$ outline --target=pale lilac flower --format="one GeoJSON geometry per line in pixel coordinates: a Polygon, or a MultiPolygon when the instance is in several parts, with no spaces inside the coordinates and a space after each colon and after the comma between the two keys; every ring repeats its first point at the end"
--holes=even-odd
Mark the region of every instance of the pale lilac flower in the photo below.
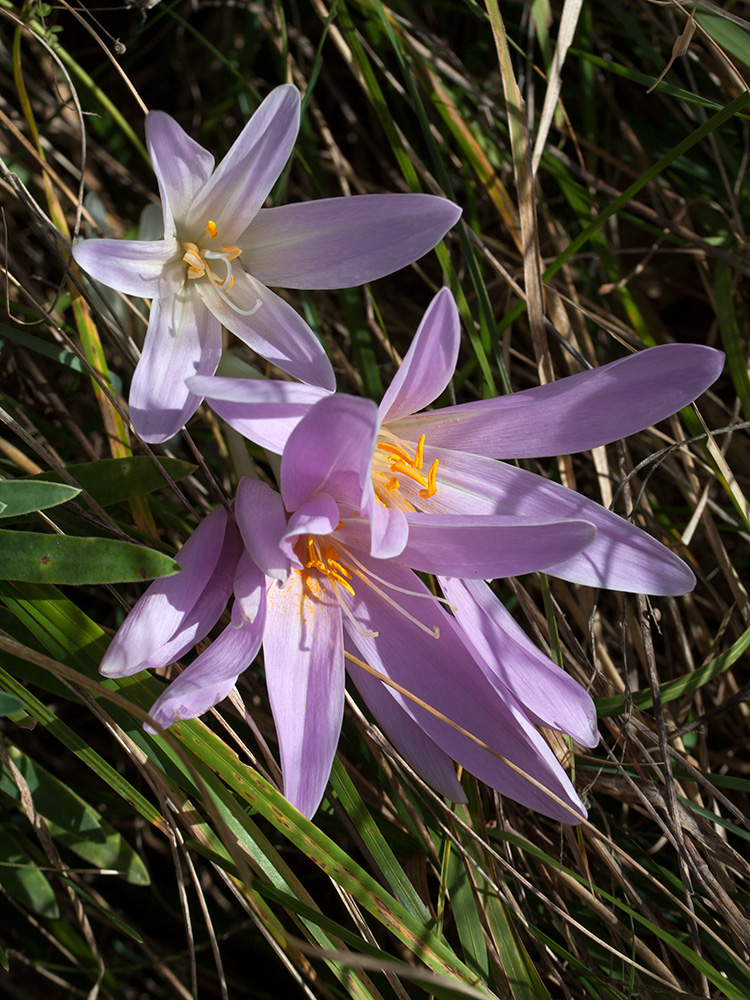
{"type": "MultiPolygon", "coordinates": [[[[554,482],[497,459],[555,456],[590,449],[633,433],[671,415],[701,394],[721,373],[724,354],[701,345],[666,345],[645,350],[595,369],[512,395],[417,413],[443,393],[455,370],[459,344],[459,318],[451,293],[445,288],[434,298],[397,373],[366,429],[357,426],[355,445],[361,449],[361,462],[369,464],[372,484],[361,504],[372,523],[371,553],[378,557],[398,555],[409,561],[424,534],[441,524],[447,532],[459,516],[504,515],[543,520],[584,519],[597,528],[596,540],[584,550],[553,567],[552,575],[588,586],[672,596],[691,590],[696,580],[683,560],[638,528],[593,501],[554,482]]],[[[282,452],[291,431],[316,402],[328,394],[322,389],[290,383],[199,377],[190,380],[193,390],[206,396],[214,411],[247,437],[272,451],[282,452]]],[[[438,562],[426,560],[418,568],[445,576],[438,562]]],[[[347,427],[335,431],[346,436],[347,427]]]]}
{"type": "Polygon", "coordinates": [[[95,279],[126,293],[153,299],[147,335],[131,386],[130,411],[134,427],[144,440],[160,443],[182,428],[202,400],[184,385],[188,375],[213,375],[220,359],[222,324],[263,357],[304,382],[334,388],[333,370],[323,348],[306,322],[267,286],[319,289],[346,287],[377,279],[416,260],[437,244],[461,214],[459,208],[445,199],[419,194],[376,195],[326,199],[267,209],[261,208],[289,158],[299,129],[300,97],[294,85],[277,87],[263,102],[215,171],[213,156],[189,137],[169,115],[156,111],[146,116],[146,138],[162,199],[164,238],[156,241],[92,239],[80,242],[72,250],[77,263],[95,279]]]}
{"type": "MultiPolygon", "coordinates": [[[[575,822],[586,813],[567,776],[532,722],[563,730],[588,747],[598,742],[593,704],[585,691],[536,651],[479,581],[467,582],[457,598],[455,619],[401,559],[375,559],[370,553],[370,524],[359,513],[371,476],[343,435],[330,432],[331,427],[365,428],[376,406],[372,401],[333,395],[321,401],[290,434],[281,462],[281,495],[259,481],[242,479],[234,506],[237,527],[222,508],[210,514],[177,556],[185,572],[152,585],[135,607],[110,646],[100,669],[107,676],[122,676],[171,662],[208,633],[234,591],[232,623],[164,692],[150,712],[162,727],[203,713],[225,695],[258,650],[262,634],[266,680],[279,743],[285,796],[306,815],[313,816],[324,792],[338,741],[344,704],[345,648],[413,697],[352,666],[353,679],[382,726],[409,762],[439,791],[462,802],[463,794],[451,763],[451,757],[488,784],[520,802],[564,822],[575,822]],[[463,616],[476,633],[476,643],[459,627],[463,616]]],[[[569,521],[548,526],[525,518],[465,517],[447,538],[438,523],[414,547],[414,563],[442,548],[441,568],[458,576],[491,576],[549,566],[590,545],[594,531],[586,522],[569,521]]]]}
{"type": "Polygon", "coordinates": [[[219,620],[230,597],[234,597],[230,622],[215,641],[184,670],[152,707],[151,715],[164,727],[181,718],[189,719],[203,714],[229,694],[238,677],[253,661],[261,645],[266,616],[264,576],[245,551],[235,522],[221,506],[215,510],[202,522],[177,554],[176,561],[184,568],[181,573],[154,581],[140,598],[110,644],[100,666],[100,672],[106,677],[124,677],[146,669],[163,668],[178,660],[204,638],[219,620]],[[165,700],[170,704],[167,716],[160,707],[165,700]]]}

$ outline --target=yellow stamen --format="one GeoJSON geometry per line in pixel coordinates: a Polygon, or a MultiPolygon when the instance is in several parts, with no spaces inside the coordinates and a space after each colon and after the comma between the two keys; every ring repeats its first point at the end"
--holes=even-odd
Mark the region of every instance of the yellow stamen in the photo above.
{"type": "Polygon", "coordinates": [[[242,251],[237,247],[233,245],[221,245],[220,250],[227,260],[231,261],[239,257],[242,251]]]}
{"type": "Polygon", "coordinates": [[[415,469],[422,469],[423,465],[423,452],[425,440],[425,435],[422,433],[417,444],[415,456],[413,464],[415,469]]]}
{"type": "Polygon", "coordinates": [[[414,460],[403,447],[386,442],[379,442],[376,446],[376,448],[385,452],[411,465],[414,460]]]}
{"type": "Polygon", "coordinates": [[[420,497],[427,499],[435,495],[437,491],[436,476],[439,462],[436,458],[429,469],[426,489],[420,490],[419,493],[420,497]]]}
{"type": "Polygon", "coordinates": [[[418,472],[411,467],[401,462],[393,462],[390,467],[393,472],[406,476],[421,486],[426,487],[428,486],[428,481],[422,473],[418,472]]]}
{"type": "Polygon", "coordinates": [[[391,476],[391,477],[386,484],[386,489],[393,491],[400,489],[400,484],[396,476],[391,476]]]}
{"type": "Polygon", "coordinates": [[[213,220],[210,220],[204,230],[208,235],[210,239],[215,239],[218,235],[218,230],[216,224],[213,220]]]}

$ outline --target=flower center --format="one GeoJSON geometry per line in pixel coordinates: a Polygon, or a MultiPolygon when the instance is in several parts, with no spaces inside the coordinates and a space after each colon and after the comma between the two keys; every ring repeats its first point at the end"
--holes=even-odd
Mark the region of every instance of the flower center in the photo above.
{"type": "MultiPolygon", "coordinates": [[[[179,245],[184,251],[182,259],[187,264],[187,279],[194,280],[207,277],[220,299],[237,312],[243,315],[252,315],[261,305],[260,299],[249,309],[240,308],[228,295],[235,283],[232,262],[240,256],[242,251],[236,246],[227,244],[219,244],[218,249],[200,246],[192,242],[183,242],[179,245]],[[222,264],[224,265],[223,277],[218,277],[214,269],[222,264]]],[[[214,220],[210,220],[204,230],[210,242],[218,239],[218,229],[214,220]]]]}
{"type": "Polygon", "coordinates": [[[402,441],[395,439],[379,441],[376,445],[372,471],[373,487],[377,499],[386,506],[398,506],[404,509],[413,511],[415,507],[406,496],[398,496],[402,484],[408,485],[413,494],[414,489],[411,482],[421,487],[416,494],[423,499],[429,499],[437,493],[436,478],[439,460],[435,458],[426,474],[422,471],[424,464],[423,454],[425,439],[424,433],[418,440],[414,455],[409,450],[402,441]]]}
{"type": "Polygon", "coordinates": [[[312,536],[307,536],[307,560],[304,564],[303,576],[306,589],[314,596],[319,598],[320,592],[318,573],[346,591],[353,597],[355,592],[349,581],[353,575],[340,563],[337,549],[331,544],[324,544],[312,536]]]}

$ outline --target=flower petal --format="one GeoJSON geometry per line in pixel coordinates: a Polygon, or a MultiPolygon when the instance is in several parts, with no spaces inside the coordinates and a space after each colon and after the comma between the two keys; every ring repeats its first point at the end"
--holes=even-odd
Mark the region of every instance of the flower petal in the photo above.
{"type": "MultiPolygon", "coordinates": [[[[372,713],[390,741],[411,767],[435,790],[450,800],[461,803],[467,800],[456,774],[455,767],[450,759],[401,706],[393,696],[390,688],[355,665],[347,663],[347,671],[372,713]]],[[[345,649],[349,649],[351,643],[345,639],[345,649]]]]}
{"type": "Polygon", "coordinates": [[[210,177],[214,166],[214,156],[190,137],[172,117],[162,111],[150,111],[145,118],[145,132],[146,142],[158,182],[161,197],[165,236],[174,236],[176,231],[182,229],[190,205],[210,177]]]}
{"type": "Polygon", "coordinates": [[[580,552],[592,543],[596,535],[596,528],[585,520],[543,519],[497,515],[464,515],[408,514],[409,537],[398,560],[418,571],[474,579],[489,579],[551,569],[561,562],[580,552]]]}
{"type": "Polygon", "coordinates": [[[284,587],[274,582],[269,585],[267,596],[268,615],[264,645],[264,660],[269,697],[279,742],[285,796],[304,815],[311,819],[320,804],[330,773],[340,733],[344,702],[344,667],[341,610],[326,592],[314,597],[305,589],[300,571],[293,571],[284,587]]]}
{"type": "Polygon", "coordinates": [[[450,601],[456,619],[477,652],[486,677],[502,693],[511,691],[534,723],[571,735],[582,746],[595,747],[599,741],[595,706],[587,691],[552,661],[537,649],[484,581],[440,578],[439,582],[445,596],[450,601]]]}
{"type": "Polygon", "coordinates": [[[262,206],[290,156],[299,129],[300,101],[299,91],[292,85],[283,85],[274,89],[259,106],[211,177],[193,201],[185,219],[186,232],[203,230],[209,220],[214,221],[223,243],[237,246],[238,239],[262,206]]]}
{"type": "Polygon", "coordinates": [[[292,540],[298,539],[300,535],[306,534],[324,536],[330,534],[335,531],[340,519],[338,504],[327,494],[318,494],[312,499],[308,501],[290,516],[285,532],[282,538],[282,549],[285,549],[284,542],[293,544],[292,540]]]}
{"type": "Polygon", "coordinates": [[[77,264],[93,278],[124,293],[150,298],[157,298],[178,293],[183,282],[184,268],[180,263],[179,247],[175,239],[152,241],[95,238],[82,240],[73,246],[73,256],[77,264]]]}
{"type": "Polygon", "coordinates": [[[695,577],[686,563],[655,539],[629,522],[579,493],[517,467],[480,456],[434,449],[425,449],[426,461],[439,457],[440,480],[437,492],[430,502],[440,514],[463,513],[475,515],[504,514],[544,520],[584,519],[594,525],[598,531],[595,540],[579,554],[556,564],[548,571],[553,575],[574,583],[628,592],[670,596],[688,592],[695,586],[695,577]]]}
{"type": "Polygon", "coordinates": [[[374,557],[382,559],[391,558],[400,555],[404,548],[408,537],[409,527],[405,514],[397,508],[387,507],[376,501],[373,494],[371,507],[368,499],[368,514],[370,518],[371,534],[370,554],[374,557]]]}
{"type": "Polygon", "coordinates": [[[277,380],[234,378],[214,376],[196,376],[188,379],[188,388],[197,395],[204,397],[216,414],[246,438],[278,455],[282,453],[291,432],[314,403],[328,394],[328,390],[315,386],[277,380]]]}
{"type": "Polygon", "coordinates": [[[281,551],[281,541],[287,529],[287,520],[281,496],[268,485],[257,480],[243,477],[238,485],[235,503],[235,513],[244,544],[249,555],[268,577],[285,581],[291,568],[290,559],[281,551]]]}
{"type": "Polygon", "coordinates": [[[603,366],[508,396],[445,408],[394,424],[390,429],[401,437],[417,437],[424,432],[432,445],[498,458],[547,457],[587,450],[613,441],[646,428],[674,413],[695,399],[717,379],[725,362],[723,353],[702,345],[669,344],[651,348],[603,366]]]}
{"type": "Polygon", "coordinates": [[[235,280],[231,291],[226,298],[221,298],[208,280],[200,280],[198,290],[208,307],[217,319],[258,354],[289,374],[305,382],[320,386],[331,391],[336,387],[333,369],[322,345],[304,319],[286,302],[238,266],[234,273],[235,280]],[[242,311],[234,309],[227,297],[242,311]]]}
{"type": "MultiPolygon", "coordinates": [[[[185,624],[202,595],[208,590],[215,591],[219,607],[212,622],[210,613],[201,617],[200,628],[194,623],[193,642],[203,637],[215,623],[226,604],[228,592],[222,598],[211,582],[221,557],[228,524],[226,510],[217,507],[195,530],[174,558],[183,568],[181,573],[155,580],[136,603],[107,649],[100,666],[100,672],[107,677],[128,676],[142,669],[144,661],[154,660],[175,635],[184,633],[185,624]]],[[[164,659],[162,666],[172,663],[174,658],[164,659]]]]}
{"type": "MultiPolygon", "coordinates": [[[[575,823],[587,813],[550,748],[526,718],[511,693],[502,696],[491,686],[454,621],[413,573],[392,562],[387,564],[387,580],[398,589],[388,601],[362,582],[354,582],[355,596],[341,594],[359,628],[344,620],[347,636],[367,665],[404,687],[418,702],[395,690],[391,692],[403,709],[443,751],[484,782],[519,802],[563,822],[575,823]],[[428,634],[414,624],[414,620],[423,622],[428,630],[437,625],[439,637],[428,634]],[[547,789],[563,801],[561,805],[547,794],[547,789]],[[515,767],[531,777],[530,782],[515,767]]],[[[384,576],[383,563],[362,555],[359,561],[369,570],[384,576]]]]}
{"type": "Polygon", "coordinates": [[[460,343],[460,328],[458,312],[453,296],[449,289],[444,288],[433,299],[424,316],[399,369],[385,393],[378,410],[383,423],[409,415],[432,403],[446,388],[455,371],[460,343]]]}
{"type": "Polygon", "coordinates": [[[341,504],[349,504],[359,509],[363,507],[370,485],[370,472],[373,450],[378,429],[377,408],[373,401],[341,394],[326,396],[313,406],[289,436],[282,456],[280,477],[281,491],[287,510],[294,511],[316,493],[326,492],[341,504]]]}
{"type": "Polygon", "coordinates": [[[236,244],[242,248],[245,265],[260,281],[273,286],[306,289],[329,289],[355,286],[387,275],[417,260],[435,246],[460,217],[461,210],[447,199],[422,194],[384,194],[322,199],[262,210],[236,244]]]}
{"type": "Polygon", "coordinates": [[[234,578],[233,585],[234,600],[231,617],[233,627],[239,628],[247,621],[254,621],[260,612],[265,616],[265,591],[266,587],[264,574],[252,559],[247,550],[243,550],[240,556],[234,578]]]}
{"type": "MultiPolygon", "coordinates": [[[[151,716],[162,728],[167,728],[177,721],[195,718],[203,714],[228,696],[240,675],[252,662],[260,649],[265,623],[265,605],[261,605],[263,611],[253,621],[247,620],[239,627],[227,626],[214,642],[170,684],[149,710],[151,716]]],[[[144,730],[154,732],[154,728],[144,723],[144,730]]]]}
{"type": "Polygon", "coordinates": [[[216,370],[221,354],[221,326],[199,299],[188,289],[179,295],[153,301],[143,351],[132,380],[129,401],[131,420],[136,431],[143,440],[154,444],[166,441],[179,431],[200,405],[201,399],[186,388],[185,379],[195,374],[210,375],[216,370]]]}

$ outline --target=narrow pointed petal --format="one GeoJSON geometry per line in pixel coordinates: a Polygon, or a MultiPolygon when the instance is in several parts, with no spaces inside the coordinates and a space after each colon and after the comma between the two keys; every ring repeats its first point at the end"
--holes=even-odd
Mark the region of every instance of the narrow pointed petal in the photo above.
{"type": "Polygon", "coordinates": [[[339,503],[351,505],[359,509],[363,508],[370,485],[370,472],[373,450],[378,429],[377,406],[370,400],[339,394],[327,396],[314,405],[289,436],[281,461],[281,491],[286,508],[291,511],[295,510],[314,494],[324,492],[336,498],[339,503]]]}
{"type": "Polygon", "coordinates": [[[419,571],[454,577],[485,579],[513,576],[536,571],[552,571],[556,565],[584,550],[595,540],[596,528],[585,520],[551,519],[547,521],[513,516],[408,514],[409,536],[399,561],[419,571]]]}
{"type": "MultiPolygon", "coordinates": [[[[224,508],[218,508],[199,525],[174,558],[183,568],[180,573],[154,581],[140,598],[110,644],[101,662],[100,671],[106,677],[128,676],[142,669],[141,664],[158,653],[184,625],[186,619],[208,586],[222,552],[228,520],[224,508]]],[[[211,622],[199,638],[206,634],[215,622],[211,622]]],[[[166,665],[173,660],[166,660],[162,665],[166,665]]]]}
{"type": "Polygon", "coordinates": [[[410,347],[399,369],[385,393],[378,410],[383,423],[413,414],[432,403],[446,388],[455,371],[460,343],[460,327],[458,311],[452,293],[445,287],[433,299],[421,322],[410,347]]]}
{"type": "Polygon", "coordinates": [[[718,378],[724,363],[724,353],[702,345],[671,344],[654,347],[595,369],[504,397],[451,407],[395,423],[391,429],[400,436],[409,437],[425,433],[432,445],[498,458],[548,457],[591,449],[642,430],[674,413],[694,400],[718,378]]]}
{"type": "Polygon", "coordinates": [[[552,661],[537,649],[484,581],[440,578],[439,582],[445,596],[450,601],[456,619],[477,652],[486,677],[500,692],[511,691],[534,723],[571,735],[582,746],[593,747],[599,743],[595,706],[587,691],[552,661]]]}
{"type": "Polygon", "coordinates": [[[214,156],[192,139],[170,115],[160,111],[152,111],[147,114],[145,121],[146,143],[158,181],[162,204],[165,236],[174,236],[176,229],[182,229],[190,205],[212,174],[214,163],[214,156]]]}
{"type": "Polygon", "coordinates": [[[355,286],[387,275],[417,260],[435,246],[460,217],[461,210],[449,200],[422,194],[382,194],[317,200],[261,210],[237,244],[243,249],[243,262],[260,281],[273,286],[306,289],[329,289],[355,286]]]}
{"type": "MultiPolygon", "coordinates": [[[[571,824],[587,814],[571,783],[548,746],[509,693],[504,698],[489,684],[456,624],[415,575],[391,562],[387,570],[389,582],[401,589],[392,593],[398,609],[366,585],[355,583],[355,596],[342,595],[361,628],[356,629],[344,618],[347,636],[364,662],[397,683],[419,701],[393,690],[401,707],[443,751],[484,782],[517,801],[551,817],[571,824]],[[417,628],[404,612],[429,628],[438,627],[440,637],[434,637],[417,628]],[[529,781],[506,762],[507,760],[533,779],[529,781]],[[561,805],[548,795],[548,791],[562,801],[561,805]]],[[[382,563],[363,555],[360,560],[368,569],[383,574],[382,563]]]]}
{"type": "Polygon", "coordinates": [[[287,528],[287,519],[280,495],[266,484],[243,476],[238,486],[235,503],[235,514],[245,548],[252,559],[268,577],[285,581],[291,568],[289,557],[282,552],[281,542],[287,528]]]}
{"type": "Polygon", "coordinates": [[[200,405],[201,399],[186,388],[185,379],[195,374],[210,375],[216,370],[221,354],[221,326],[205,307],[199,298],[187,290],[179,295],[153,301],[143,351],[132,380],[129,401],[131,420],[136,431],[143,440],[154,444],[166,441],[179,431],[200,405]]]}
{"type": "Polygon", "coordinates": [[[152,241],[95,238],[83,240],[73,246],[73,256],[76,262],[90,277],[124,293],[149,298],[155,298],[176,294],[183,283],[184,267],[180,266],[179,246],[175,239],[152,241]]]}
{"type": "MultiPolygon", "coordinates": [[[[263,636],[265,621],[265,605],[262,613],[252,621],[247,620],[238,628],[231,625],[171,683],[150,709],[149,714],[162,728],[167,728],[177,721],[199,717],[227,697],[240,675],[252,662],[259,651],[263,636]]],[[[154,732],[153,728],[145,724],[146,731],[154,732]]]]}
{"type": "Polygon", "coordinates": [[[325,791],[339,738],[344,706],[344,667],[341,610],[337,604],[330,602],[328,593],[313,597],[306,590],[300,572],[294,571],[283,587],[276,583],[270,584],[267,596],[267,624],[264,645],[264,660],[269,697],[279,742],[285,797],[309,819],[314,815],[325,791]]]}
{"type": "Polygon", "coordinates": [[[207,306],[220,322],[258,354],[295,378],[331,391],[335,390],[335,379],[330,361],[322,345],[304,319],[287,303],[255,278],[238,267],[234,273],[235,281],[229,296],[239,309],[235,309],[220,297],[209,282],[201,281],[199,290],[207,306]]]}
{"type": "Polygon", "coordinates": [[[298,383],[264,379],[247,379],[212,376],[196,376],[188,380],[188,388],[197,395],[204,397],[215,413],[246,438],[274,453],[281,454],[292,431],[314,403],[330,393],[324,388],[298,383]]]}
{"type": "Polygon", "coordinates": [[[274,89],[261,104],[191,205],[185,221],[185,230],[202,229],[210,219],[214,221],[224,243],[234,245],[259,211],[290,156],[299,130],[300,94],[294,85],[283,85],[274,89]]]}
{"type": "MultiPolygon", "coordinates": [[[[404,710],[391,693],[391,689],[355,665],[348,663],[347,671],[376,720],[390,741],[411,767],[436,791],[452,801],[462,803],[467,800],[456,774],[455,767],[451,760],[411,717],[404,710]]],[[[345,648],[349,649],[352,643],[345,641],[345,648]]]]}
{"type": "Polygon", "coordinates": [[[594,587],[659,596],[671,596],[686,593],[695,586],[695,577],[685,562],[658,541],[634,525],[593,501],[552,481],[511,465],[478,456],[435,449],[425,452],[429,461],[438,456],[440,463],[440,485],[433,501],[435,510],[445,514],[464,513],[475,515],[504,514],[544,520],[584,519],[594,525],[597,531],[595,540],[580,554],[554,565],[549,573],[568,581],[594,587]]]}

